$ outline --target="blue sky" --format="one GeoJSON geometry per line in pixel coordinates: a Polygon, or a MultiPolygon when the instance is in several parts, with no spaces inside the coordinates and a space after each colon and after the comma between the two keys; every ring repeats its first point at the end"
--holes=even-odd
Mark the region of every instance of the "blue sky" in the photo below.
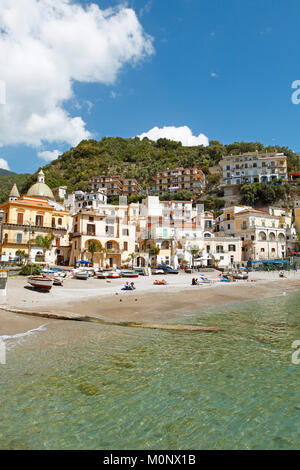
{"type": "MultiPolygon", "coordinates": [[[[72,96],[61,103],[61,107],[72,117],[80,117],[85,123],[84,129],[97,139],[107,136],[132,137],[146,132],[155,127],[174,126],[188,126],[194,135],[204,134],[210,140],[218,140],[224,143],[236,141],[260,141],[266,144],[286,145],[296,151],[300,151],[300,105],[291,104],[292,82],[300,78],[298,21],[300,12],[300,5],[298,0],[209,0],[129,0],[126,7],[134,10],[145,35],[152,36],[153,49],[144,54],[140,54],[134,65],[131,60],[124,60],[112,79],[97,78],[93,83],[85,77],[76,79],[72,75],[72,96]]],[[[57,150],[61,152],[70,148],[73,141],[62,136],[56,141],[54,133],[45,139],[35,134],[36,142],[30,141],[33,137],[24,136],[15,142],[6,129],[2,129],[0,121],[0,143],[2,130],[5,137],[4,144],[0,150],[0,158],[7,160],[10,170],[18,172],[32,172],[47,162],[38,156],[38,152],[57,150]]],[[[82,0],[81,4],[85,7],[95,2],[102,10],[121,4],[112,0],[97,0],[93,2],[82,0]]],[[[38,98],[33,87],[33,100],[39,110],[38,98]]],[[[22,120],[13,124],[17,132],[22,120]]],[[[70,54],[76,54],[76,46],[70,49],[70,54]]],[[[24,99],[23,106],[30,101],[24,99]]]]}

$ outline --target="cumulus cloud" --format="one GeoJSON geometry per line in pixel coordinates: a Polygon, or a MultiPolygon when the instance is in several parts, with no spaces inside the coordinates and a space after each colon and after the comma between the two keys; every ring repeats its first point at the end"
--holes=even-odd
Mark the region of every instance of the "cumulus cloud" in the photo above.
{"type": "Polygon", "coordinates": [[[62,153],[57,150],[52,150],[54,151],[42,151],[38,152],[37,156],[42,159],[48,162],[52,161],[58,158],[58,156],[62,153]]]}
{"type": "Polygon", "coordinates": [[[138,136],[141,140],[146,137],[151,140],[156,141],[161,138],[165,138],[171,140],[181,142],[185,146],[200,146],[198,145],[209,146],[209,141],[208,137],[203,134],[199,134],[198,136],[194,136],[191,130],[188,126],[175,127],[171,126],[166,126],[162,128],[155,127],[150,130],[149,131],[138,136]]]}
{"type": "Polygon", "coordinates": [[[0,158],[0,169],[4,169],[9,171],[10,169],[8,163],[5,159],[0,158]]]}
{"type": "Polygon", "coordinates": [[[91,136],[81,116],[72,116],[64,107],[65,102],[74,97],[73,82],[113,84],[124,64],[134,64],[153,53],[152,38],[145,33],[133,9],[123,6],[101,10],[98,5],[91,3],[86,6],[72,0],[0,0],[0,78],[6,85],[6,104],[0,106],[0,145],[19,144],[39,146],[48,142],[62,142],[74,145],[83,139],[91,136]]]}

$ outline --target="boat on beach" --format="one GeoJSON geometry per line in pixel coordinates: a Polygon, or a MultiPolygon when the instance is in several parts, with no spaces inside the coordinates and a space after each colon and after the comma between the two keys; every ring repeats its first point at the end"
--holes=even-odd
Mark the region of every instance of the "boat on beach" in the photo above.
{"type": "Polygon", "coordinates": [[[77,279],[83,280],[87,280],[89,276],[89,275],[88,271],[84,270],[80,270],[74,273],[74,277],[77,279]]]}
{"type": "Polygon", "coordinates": [[[38,290],[45,291],[50,291],[54,283],[54,279],[47,276],[40,275],[35,276],[33,275],[28,277],[28,283],[33,287],[38,290]]]}
{"type": "Polygon", "coordinates": [[[125,278],[137,278],[139,277],[139,273],[138,273],[134,271],[127,270],[125,271],[125,270],[120,272],[120,277],[125,278]]]}
{"type": "Polygon", "coordinates": [[[49,277],[47,278],[53,279],[53,285],[56,286],[63,286],[63,280],[64,280],[63,276],[62,276],[57,273],[53,273],[55,274],[46,274],[48,275],[43,274],[44,277],[49,277]]]}

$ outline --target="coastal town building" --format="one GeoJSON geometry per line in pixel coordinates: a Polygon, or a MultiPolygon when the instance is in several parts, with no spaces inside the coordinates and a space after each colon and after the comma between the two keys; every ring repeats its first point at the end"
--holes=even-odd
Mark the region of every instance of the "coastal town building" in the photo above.
{"type": "Polygon", "coordinates": [[[5,212],[2,230],[1,257],[2,261],[16,260],[18,251],[23,251],[27,254],[30,261],[44,260],[45,262],[61,264],[68,262],[69,248],[68,228],[69,219],[69,215],[63,206],[55,201],[54,196],[50,188],[45,183],[45,176],[42,170],[38,174],[37,182],[30,187],[26,195],[18,197],[19,193],[15,184],[12,189],[8,201],[0,206],[0,208],[5,212]],[[53,233],[54,237],[52,247],[44,253],[42,248],[37,245],[35,241],[38,235],[45,236],[53,233]]]}
{"type": "Polygon", "coordinates": [[[287,162],[287,157],[282,153],[265,153],[252,152],[244,154],[224,156],[219,163],[221,171],[221,187],[223,188],[225,197],[232,196],[238,192],[240,185],[248,183],[256,183],[271,182],[278,179],[284,181],[288,181],[287,162]]]}
{"type": "Polygon", "coordinates": [[[204,211],[204,207],[200,204],[193,208],[191,201],[159,201],[158,196],[150,196],[142,201],[138,229],[138,238],[139,256],[151,264],[170,264],[176,267],[184,264],[208,267],[217,264],[221,267],[237,266],[241,261],[241,252],[242,244],[240,238],[224,237],[216,237],[213,231],[214,221],[213,213],[204,211]]]}
{"type": "Polygon", "coordinates": [[[130,254],[135,252],[136,234],[136,229],[139,213],[139,204],[112,205],[104,204],[102,206],[98,206],[96,210],[81,210],[73,216],[73,231],[70,235],[71,243],[71,250],[70,261],[72,265],[81,260],[88,261],[92,261],[92,255],[89,251],[89,243],[94,240],[99,241],[102,247],[101,251],[94,254],[94,265],[100,267],[109,267],[113,268],[118,267],[127,262],[130,254]]]}
{"type": "Polygon", "coordinates": [[[205,176],[201,168],[177,168],[169,170],[158,172],[154,178],[155,183],[152,189],[152,192],[160,194],[171,192],[172,193],[176,192],[180,190],[186,190],[191,192],[195,194],[200,194],[203,192],[206,183],[205,176]]]}
{"type": "Polygon", "coordinates": [[[233,208],[225,208],[223,214],[217,219],[215,228],[216,233],[222,235],[225,233],[234,237],[239,237],[242,242],[242,261],[255,260],[265,260],[280,259],[286,256],[287,252],[287,231],[290,227],[286,220],[285,215],[279,214],[275,216],[275,208],[270,210],[274,214],[262,210],[258,210],[248,207],[235,207],[233,208]]]}
{"type": "Polygon", "coordinates": [[[117,175],[115,176],[107,176],[103,175],[98,177],[92,177],[90,181],[92,190],[95,191],[106,189],[107,196],[121,196],[119,195],[128,196],[133,196],[140,195],[144,192],[141,186],[135,178],[122,178],[117,175]]]}
{"type": "Polygon", "coordinates": [[[106,188],[102,188],[104,189],[99,189],[95,191],[87,192],[79,191],[75,191],[71,194],[66,194],[64,200],[64,205],[69,212],[72,217],[76,213],[82,210],[90,210],[97,211],[99,207],[107,204],[107,192],[106,188]]]}

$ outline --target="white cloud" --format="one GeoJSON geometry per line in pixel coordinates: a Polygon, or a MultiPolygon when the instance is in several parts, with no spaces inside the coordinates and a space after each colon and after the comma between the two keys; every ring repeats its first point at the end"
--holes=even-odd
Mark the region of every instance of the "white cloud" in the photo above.
{"type": "Polygon", "coordinates": [[[0,169],[4,169],[9,171],[10,169],[8,163],[5,159],[0,158],[0,169]]]}
{"type": "Polygon", "coordinates": [[[81,116],[71,116],[64,107],[64,101],[74,98],[72,82],[99,83],[110,85],[114,83],[122,67],[128,63],[134,65],[145,57],[153,54],[152,38],[145,33],[133,9],[123,6],[101,10],[98,5],[92,3],[85,7],[73,0],[0,0],[0,79],[6,84],[6,104],[0,106],[0,145],[23,144],[38,146],[47,143],[55,142],[76,145],[80,140],[91,137],[81,116]]]}
{"type": "Polygon", "coordinates": [[[145,14],[151,13],[149,12],[151,11],[153,4],[153,0],[148,0],[145,4],[140,10],[139,12],[139,16],[141,17],[145,14]]]}
{"type": "Polygon", "coordinates": [[[58,158],[58,156],[62,153],[57,150],[52,150],[54,151],[41,151],[37,153],[37,156],[42,159],[48,162],[52,161],[58,158]]]}
{"type": "Polygon", "coordinates": [[[110,93],[110,97],[113,99],[115,99],[119,96],[121,95],[116,92],[112,90],[110,93]]]}
{"type": "Polygon", "coordinates": [[[212,78],[218,78],[219,76],[217,73],[213,72],[210,73],[210,74],[212,78]]]}
{"type": "Polygon", "coordinates": [[[149,131],[138,136],[142,140],[145,136],[151,140],[156,141],[161,138],[165,138],[171,140],[181,142],[185,146],[200,146],[198,145],[209,146],[209,141],[208,137],[203,134],[199,134],[198,136],[194,136],[192,132],[188,126],[174,127],[172,126],[168,127],[166,126],[162,128],[155,127],[149,131]]]}

